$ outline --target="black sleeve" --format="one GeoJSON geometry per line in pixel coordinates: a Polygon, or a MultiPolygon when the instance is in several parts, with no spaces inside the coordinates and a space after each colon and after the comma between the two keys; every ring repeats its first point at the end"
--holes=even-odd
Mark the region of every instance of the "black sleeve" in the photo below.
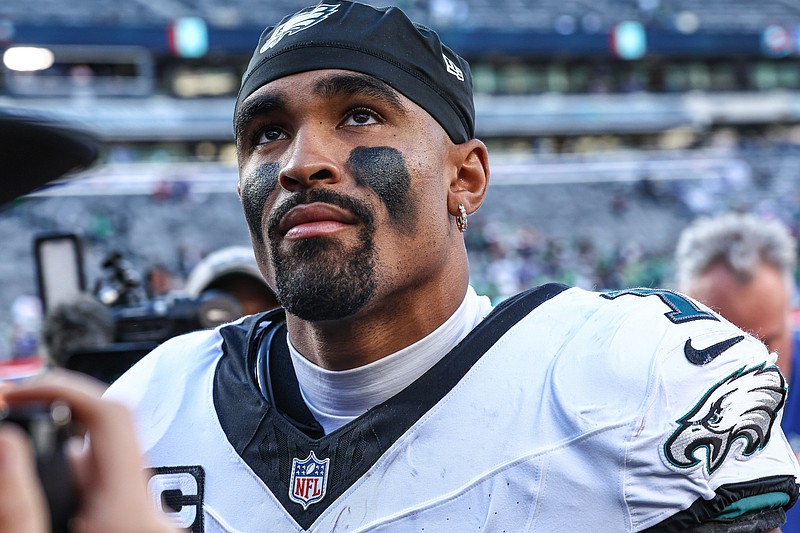
{"type": "Polygon", "coordinates": [[[798,500],[798,486],[793,476],[773,476],[747,482],[725,485],[717,489],[715,497],[709,500],[699,499],[686,510],[679,512],[653,527],[645,530],[649,533],[674,533],[683,532],[706,533],[763,533],[782,526],[785,522],[785,512],[798,500]],[[760,497],[752,510],[739,514],[722,512],[729,509],[731,505],[749,498],[753,500],[760,497]]]}

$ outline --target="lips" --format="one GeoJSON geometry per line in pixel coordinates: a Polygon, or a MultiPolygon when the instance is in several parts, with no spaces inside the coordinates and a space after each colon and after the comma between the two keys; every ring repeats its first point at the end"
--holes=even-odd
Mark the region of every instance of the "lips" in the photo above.
{"type": "Polygon", "coordinates": [[[330,233],[341,230],[346,226],[355,224],[359,221],[353,214],[346,210],[330,204],[318,202],[300,205],[293,208],[281,218],[278,228],[279,233],[288,238],[308,238],[330,233]]]}

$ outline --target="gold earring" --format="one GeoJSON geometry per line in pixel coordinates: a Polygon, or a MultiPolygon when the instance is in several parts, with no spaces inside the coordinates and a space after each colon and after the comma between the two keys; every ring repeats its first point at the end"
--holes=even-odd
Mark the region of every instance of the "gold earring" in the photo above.
{"type": "Polygon", "coordinates": [[[457,227],[462,233],[466,231],[468,223],[467,213],[462,203],[457,206],[460,214],[456,217],[456,221],[457,227]]]}

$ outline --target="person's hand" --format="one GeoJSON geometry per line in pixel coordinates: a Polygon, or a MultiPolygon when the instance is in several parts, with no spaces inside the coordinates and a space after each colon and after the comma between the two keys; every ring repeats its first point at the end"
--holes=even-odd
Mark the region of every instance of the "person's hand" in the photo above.
{"type": "Polygon", "coordinates": [[[44,494],[37,478],[34,456],[30,442],[21,429],[10,424],[3,424],[0,428],[0,532],[5,533],[17,532],[36,533],[48,533],[50,526],[44,494]]]}
{"type": "MultiPolygon", "coordinates": [[[[122,404],[100,398],[105,386],[91,377],[62,370],[54,370],[27,382],[4,391],[3,396],[8,403],[61,401],[70,407],[74,421],[88,432],[89,439],[67,447],[79,499],[79,507],[69,529],[76,533],[178,533],[165,516],[159,513],[148,497],[144,471],[130,411],[122,404]]],[[[15,532],[46,533],[49,529],[48,512],[35,470],[31,444],[17,428],[2,426],[0,432],[0,533],[15,532]]]]}

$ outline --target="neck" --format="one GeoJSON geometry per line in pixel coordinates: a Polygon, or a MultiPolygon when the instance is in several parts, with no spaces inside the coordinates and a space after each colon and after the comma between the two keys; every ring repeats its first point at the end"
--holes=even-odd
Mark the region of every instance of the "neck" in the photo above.
{"type": "Polygon", "coordinates": [[[445,322],[457,309],[465,296],[468,283],[468,271],[447,283],[428,287],[418,287],[384,296],[380,301],[369,304],[352,316],[337,320],[314,322],[309,322],[287,313],[287,327],[292,344],[310,361],[327,370],[345,370],[359,367],[378,360],[402,349],[425,337],[445,322]]]}

